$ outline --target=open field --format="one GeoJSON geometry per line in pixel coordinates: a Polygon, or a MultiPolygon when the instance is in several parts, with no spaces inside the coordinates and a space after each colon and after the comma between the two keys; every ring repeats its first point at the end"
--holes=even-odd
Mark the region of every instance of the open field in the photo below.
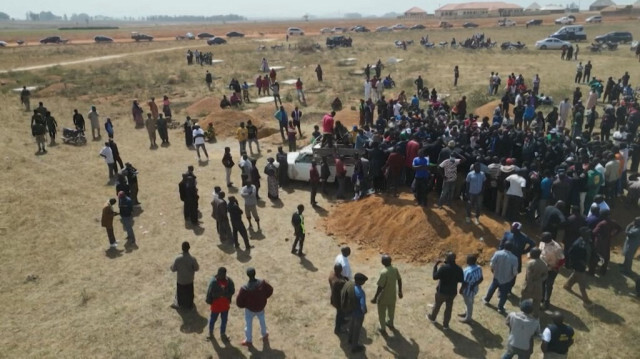
{"type": "MultiPolygon", "coordinates": [[[[303,132],[308,135],[337,95],[346,106],[335,118],[351,125],[357,121],[358,113],[351,109],[363,95],[362,78],[348,73],[380,59],[403,58],[403,63],[387,64],[382,74],[392,74],[398,87],[384,93],[395,97],[400,90],[413,91],[413,79],[421,73],[430,90],[434,86],[452,102],[467,94],[470,110],[498,98],[485,95],[488,72],[523,74],[528,83],[537,72],[541,78],[541,91],[559,100],[571,93],[576,62],[560,62],[560,52],[533,50],[533,42],[553,32],[558,26],[436,30],[382,34],[353,34],[354,48],[302,53],[295,49],[279,51],[257,51],[257,37],[235,40],[226,46],[208,47],[201,41],[188,42],[118,43],[109,45],[79,44],[1,49],[0,70],[126,53],[134,55],[116,59],[0,75],[0,98],[4,106],[0,115],[1,183],[0,234],[4,263],[0,285],[0,333],[0,358],[347,358],[348,346],[331,333],[334,311],[329,305],[327,278],[341,243],[353,243],[325,226],[325,220],[341,203],[319,196],[319,209],[306,208],[307,258],[292,257],[290,217],[298,203],[309,204],[308,186],[302,182],[280,191],[282,204],[264,202],[259,207],[263,232],[251,232],[254,248],[250,254],[219,245],[209,207],[212,186],[224,184],[224,174],[220,161],[225,146],[230,146],[237,164],[239,151],[230,131],[242,118],[260,119],[266,129],[258,166],[262,169],[280,141],[273,116],[274,104],[247,104],[240,110],[220,110],[216,105],[233,77],[253,83],[262,57],[286,68],[278,72],[278,81],[300,77],[305,84],[308,106],[303,107],[303,132]],[[95,104],[103,118],[111,116],[122,159],[138,168],[142,207],[134,222],[139,249],[106,256],[107,240],[100,223],[100,210],[107,199],[115,195],[102,160],[98,155],[102,142],[92,140],[84,147],[61,145],[49,147],[47,155],[35,156],[36,146],[28,128],[29,114],[21,111],[17,94],[10,90],[25,84],[43,88],[32,96],[32,107],[42,100],[62,127],[70,127],[73,108],[85,113],[95,104]],[[205,341],[208,307],[204,302],[207,282],[219,266],[227,267],[238,288],[245,280],[244,270],[251,266],[276,289],[267,307],[270,346],[259,343],[250,351],[240,345],[244,326],[242,312],[232,307],[227,331],[232,344],[205,341]],[[131,99],[138,98],[146,112],[148,97],[166,95],[170,96],[175,120],[182,122],[187,114],[199,120],[235,121],[219,131],[218,142],[207,145],[211,162],[198,164],[194,152],[185,149],[181,129],[170,130],[171,146],[148,150],[146,130],[134,130],[130,112],[131,99]],[[169,309],[175,290],[175,276],[168,269],[184,240],[188,240],[201,267],[195,282],[197,312],[183,313],[169,309]],[[393,46],[393,40],[416,40],[428,33],[432,42],[462,40],[480,30],[496,42],[521,40],[529,47],[523,51],[426,49],[416,44],[404,51],[393,46]],[[203,224],[201,230],[185,226],[176,185],[189,164],[196,166],[203,224]],[[185,48],[145,56],[134,53],[189,45],[210,51],[223,62],[210,67],[186,66],[185,48]],[[217,77],[210,93],[204,83],[205,69],[217,77]],[[317,83],[313,70],[319,62],[324,69],[325,82],[317,83]],[[453,65],[459,65],[461,77],[457,89],[452,86],[453,65]],[[338,66],[340,58],[357,58],[357,66],[338,66]]],[[[376,332],[377,310],[372,304],[364,324],[366,352],[354,358],[498,358],[508,337],[503,317],[476,299],[475,324],[468,326],[452,321],[452,330],[443,332],[423,317],[432,302],[436,283],[431,280],[431,264],[400,260],[396,263],[403,276],[405,298],[399,301],[396,312],[397,333],[385,338],[376,332]]],[[[634,358],[639,349],[640,322],[637,299],[632,296],[633,281],[617,272],[621,258],[616,247],[607,277],[591,279],[589,293],[596,306],[585,309],[577,298],[561,289],[568,273],[564,271],[555,284],[554,301],[578,334],[569,358],[634,358]]],[[[581,48],[579,59],[593,61],[593,76],[617,78],[629,70],[632,85],[640,79],[638,61],[624,45],[618,51],[592,54],[581,48]]],[[[379,269],[379,248],[352,244],[351,267],[370,276],[364,290],[372,298],[379,269]]],[[[415,211],[426,220],[460,226],[465,235],[476,235],[466,224],[460,203],[447,210],[415,211]]],[[[618,22],[586,26],[589,39],[599,34],[624,29],[635,33],[635,22],[618,22]]],[[[252,24],[250,33],[274,34],[277,43],[283,42],[283,23],[252,24]]],[[[500,218],[483,216],[480,221],[498,224],[483,228],[492,239],[501,237],[500,218]]],[[[281,95],[288,111],[296,104],[294,86],[283,85],[281,95]]],[[[192,31],[178,26],[145,31],[157,36],[192,31]]],[[[311,29],[346,23],[330,21],[297,25],[311,29]]],[[[289,39],[292,45],[325,40],[322,36],[289,39]]],[[[406,193],[398,202],[385,199],[385,206],[409,206],[406,193]]],[[[614,215],[624,222],[635,212],[621,208],[614,215]]],[[[490,283],[491,272],[485,265],[481,296],[490,283]]],[[[201,30],[230,31],[235,23],[201,30]]],[[[538,240],[538,229],[528,225],[524,230],[538,240]]],[[[116,222],[116,238],[124,244],[124,234],[116,222]]],[[[455,299],[454,314],[463,310],[461,298],[455,299]]],[[[484,250],[490,252],[496,239],[486,241],[484,250]]],[[[40,38],[46,30],[31,31],[34,40],[40,38]]],[[[233,182],[240,183],[238,169],[234,169],[233,182]]],[[[521,274],[513,293],[520,294],[521,274]]],[[[265,198],[266,181],[263,177],[261,193],[265,198]]],[[[516,309],[516,300],[506,310],[516,309]]]]}

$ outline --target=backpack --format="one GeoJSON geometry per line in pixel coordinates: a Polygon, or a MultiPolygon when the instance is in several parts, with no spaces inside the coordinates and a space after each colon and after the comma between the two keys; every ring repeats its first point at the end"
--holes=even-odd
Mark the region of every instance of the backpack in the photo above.
{"type": "Polygon", "coordinates": [[[340,294],[340,309],[345,313],[351,313],[356,309],[358,305],[357,300],[355,294],[355,283],[352,281],[348,281],[343,287],[340,294]]]}

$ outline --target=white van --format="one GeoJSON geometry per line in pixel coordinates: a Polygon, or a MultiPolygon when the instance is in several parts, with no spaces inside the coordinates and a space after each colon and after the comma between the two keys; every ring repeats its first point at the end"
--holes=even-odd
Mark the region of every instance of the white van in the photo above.
{"type": "Polygon", "coordinates": [[[291,27],[287,29],[287,33],[289,36],[298,35],[304,35],[304,31],[302,29],[295,27],[291,27]]]}
{"type": "Polygon", "coordinates": [[[568,25],[564,26],[549,37],[551,37],[566,41],[579,41],[586,40],[587,38],[583,25],[568,25]]]}

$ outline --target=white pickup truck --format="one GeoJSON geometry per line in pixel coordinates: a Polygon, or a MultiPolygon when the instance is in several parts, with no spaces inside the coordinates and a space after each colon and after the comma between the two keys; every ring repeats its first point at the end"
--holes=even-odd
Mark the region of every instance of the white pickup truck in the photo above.
{"type": "Polygon", "coordinates": [[[311,144],[295,152],[290,152],[287,154],[288,170],[288,175],[290,179],[298,181],[309,181],[310,170],[312,160],[316,159],[318,171],[320,172],[321,160],[322,156],[329,156],[328,161],[330,172],[330,176],[328,182],[335,182],[335,162],[334,158],[335,154],[343,155],[348,179],[353,175],[354,167],[354,155],[359,151],[352,148],[321,148],[320,144],[311,144]]]}

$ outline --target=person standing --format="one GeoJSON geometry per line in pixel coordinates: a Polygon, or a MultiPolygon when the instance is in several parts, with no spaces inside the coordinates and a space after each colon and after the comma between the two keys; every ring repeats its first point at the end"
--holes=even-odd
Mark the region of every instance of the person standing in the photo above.
{"type": "Polygon", "coordinates": [[[270,87],[270,88],[272,92],[276,109],[278,109],[278,102],[280,102],[280,106],[282,107],[282,103],[280,95],[280,86],[278,82],[272,80],[273,84],[270,87]]]}
{"type": "Polygon", "coordinates": [[[297,207],[297,210],[292,216],[291,222],[294,229],[294,233],[295,239],[292,247],[291,254],[297,254],[304,257],[303,248],[305,237],[305,233],[304,218],[303,214],[304,210],[304,206],[300,203],[297,207]],[[298,247],[298,249],[295,248],[298,247]]]}
{"type": "Polygon", "coordinates": [[[44,121],[37,120],[39,121],[32,121],[32,135],[36,138],[36,142],[38,146],[38,153],[42,152],[46,154],[46,132],[47,130],[44,121]]]}
{"type": "Polygon", "coordinates": [[[163,108],[162,108],[165,118],[170,119],[172,118],[172,114],[170,106],[170,101],[167,95],[164,95],[163,98],[163,108]]]}
{"type": "Polygon", "coordinates": [[[299,76],[295,84],[298,101],[304,103],[302,104],[306,104],[306,100],[303,89],[303,84],[299,76]]]}
{"type": "Polygon", "coordinates": [[[334,133],[334,121],[335,111],[333,111],[329,114],[324,114],[322,121],[322,140],[321,147],[333,147],[334,133]]]}
{"type": "Polygon", "coordinates": [[[240,192],[241,195],[244,199],[244,206],[248,222],[251,229],[252,225],[251,219],[254,218],[256,222],[258,231],[260,231],[260,220],[257,209],[257,190],[255,185],[253,185],[250,179],[245,186],[243,186],[240,192]]]}
{"type": "Polygon", "coordinates": [[[619,224],[610,218],[610,211],[605,209],[600,211],[601,220],[593,230],[593,235],[594,251],[591,255],[591,258],[589,264],[589,275],[594,275],[599,264],[600,258],[604,261],[600,269],[600,275],[604,276],[607,272],[610,256],[611,243],[614,238],[622,229],[619,224]]]}
{"type": "Polygon", "coordinates": [[[482,196],[484,191],[486,181],[486,177],[485,173],[481,171],[481,167],[479,161],[473,164],[473,171],[469,172],[466,178],[466,191],[467,195],[466,210],[466,222],[470,224],[471,210],[474,207],[476,215],[474,219],[474,224],[479,225],[480,210],[482,206],[483,200],[482,196]]]}
{"type": "Polygon", "coordinates": [[[183,201],[183,213],[185,221],[190,221],[193,225],[197,226],[201,223],[198,218],[198,197],[195,179],[187,173],[183,173],[182,176],[182,180],[179,184],[179,193],[181,201],[183,201]]]}
{"type": "Polygon", "coordinates": [[[117,245],[117,242],[115,238],[113,227],[113,221],[114,217],[118,215],[118,213],[114,211],[112,206],[116,203],[116,198],[110,198],[102,209],[101,224],[106,230],[107,234],[110,245],[110,249],[115,249],[117,245]]]}
{"type": "Polygon", "coordinates": [[[122,191],[118,193],[120,216],[121,221],[124,230],[127,234],[127,242],[125,243],[125,247],[131,246],[137,249],[135,234],[133,230],[133,203],[131,199],[122,191]]]}
{"type": "Polygon", "coordinates": [[[518,260],[513,252],[513,242],[509,241],[504,244],[501,249],[495,252],[491,259],[490,264],[493,275],[493,280],[483,300],[484,304],[488,305],[497,288],[499,292],[498,312],[502,314],[506,314],[504,307],[518,272],[518,260]]]}
{"type": "Polygon", "coordinates": [[[170,144],[168,134],[167,122],[165,118],[160,114],[159,113],[156,123],[158,134],[161,139],[163,144],[169,145],[170,144]]]}
{"type": "Polygon", "coordinates": [[[229,222],[228,203],[224,200],[225,194],[222,190],[218,194],[218,199],[216,207],[216,214],[215,218],[217,222],[218,226],[218,231],[221,242],[232,241],[232,236],[231,227],[229,222]]]}
{"type": "Polygon", "coordinates": [[[525,281],[521,293],[521,300],[531,299],[533,304],[532,314],[534,318],[539,318],[540,308],[540,304],[543,298],[543,286],[548,276],[547,266],[544,261],[540,259],[541,251],[539,248],[534,248],[529,252],[530,259],[526,266],[525,281]]]}
{"type": "Polygon", "coordinates": [[[99,114],[98,114],[95,106],[91,106],[91,109],[89,113],[88,112],[88,117],[90,121],[92,133],[92,136],[94,140],[99,139],[101,138],[100,131],[99,114]],[[95,133],[95,132],[97,131],[97,137],[95,133]]]}
{"type": "Polygon", "coordinates": [[[474,299],[478,292],[480,283],[483,283],[483,277],[482,268],[477,265],[477,255],[472,254],[467,256],[467,267],[464,268],[463,275],[464,280],[460,289],[460,293],[463,297],[466,309],[464,313],[459,314],[460,322],[468,324],[472,322],[473,309],[474,305],[474,299]]]}
{"type": "Polygon", "coordinates": [[[246,127],[247,133],[247,140],[250,154],[253,156],[254,153],[252,147],[252,143],[256,143],[257,151],[260,155],[261,152],[260,147],[258,140],[258,128],[254,125],[253,125],[251,120],[248,120],[247,123],[246,127]]]}
{"type": "MultiPolygon", "coordinates": [[[[534,241],[521,231],[522,224],[519,222],[513,222],[511,226],[511,230],[504,234],[499,245],[499,249],[505,249],[506,243],[511,242],[512,244],[512,250],[509,251],[516,256],[518,262],[517,271],[519,273],[521,272],[522,264],[522,255],[529,253],[536,245],[534,241]]],[[[515,283],[515,280],[512,285],[512,287],[515,283]]]]}
{"type": "Polygon", "coordinates": [[[340,264],[342,269],[342,275],[349,280],[353,279],[352,278],[352,272],[348,258],[351,254],[351,250],[349,246],[342,246],[340,250],[341,253],[337,255],[334,261],[335,264],[340,264]]]}
{"type": "Polygon", "coordinates": [[[283,106],[279,106],[281,107],[275,112],[274,116],[277,120],[279,125],[279,129],[282,139],[284,143],[286,138],[285,135],[286,131],[287,133],[288,119],[287,114],[283,106]]]}
{"type": "Polygon", "coordinates": [[[547,277],[543,284],[542,305],[542,309],[548,309],[550,306],[550,300],[555,280],[559,272],[560,267],[564,264],[565,260],[562,246],[554,240],[552,234],[548,232],[544,232],[541,236],[541,241],[539,244],[539,248],[541,251],[540,257],[547,266],[548,272],[547,277]]]}
{"type": "Polygon", "coordinates": [[[148,102],[149,109],[154,119],[157,119],[158,117],[159,112],[157,104],[155,103],[155,99],[153,96],[148,102]]]}
{"type": "Polygon", "coordinates": [[[107,133],[109,139],[113,139],[114,137],[114,129],[113,124],[110,118],[108,116],[107,118],[104,125],[106,133],[107,133]]]}
{"type": "Polygon", "coordinates": [[[382,255],[381,262],[384,267],[381,271],[377,284],[377,289],[371,303],[377,304],[379,324],[379,332],[386,334],[385,328],[388,327],[392,330],[395,330],[394,324],[394,320],[396,301],[396,296],[401,299],[403,298],[402,285],[402,280],[399,271],[391,265],[392,260],[389,255],[382,255]],[[388,321],[387,319],[388,312],[388,321]]]}
{"type": "Polygon", "coordinates": [[[212,87],[212,83],[213,79],[212,75],[207,69],[205,76],[205,81],[207,85],[209,91],[211,91],[212,87]]]}
{"type": "Polygon", "coordinates": [[[245,247],[245,251],[249,251],[252,247],[249,242],[248,235],[246,228],[242,219],[243,212],[240,208],[237,199],[233,196],[229,196],[228,208],[229,218],[230,218],[234,243],[235,248],[240,248],[238,240],[238,233],[242,236],[244,243],[245,247]]]}
{"type": "MultiPolygon", "coordinates": [[[[54,144],[57,132],[57,127],[58,125],[55,119],[48,110],[46,113],[46,118],[45,120],[49,135],[51,144],[54,144]]],[[[114,137],[113,136],[113,132],[112,130],[110,138],[114,137]]],[[[110,122],[109,118],[107,122],[110,122]]]]}
{"type": "Polygon", "coordinates": [[[556,311],[551,314],[552,323],[547,326],[542,333],[541,338],[541,349],[543,353],[543,359],[566,359],[569,349],[574,344],[574,331],[572,327],[564,323],[564,317],[562,313],[558,311],[556,311]]]}
{"type": "Polygon", "coordinates": [[[590,59],[584,67],[584,72],[582,80],[583,83],[587,83],[590,81],[591,75],[591,71],[593,64],[592,66],[590,59]]]}
{"type": "Polygon", "coordinates": [[[345,315],[342,309],[340,299],[341,301],[341,292],[344,286],[349,280],[348,278],[342,275],[343,268],[341,264],[336,263],[332,272],[329,277],[330,293],[331,293],[330,300],[331,305],[336,309],[335,323],[334,328],[334,334],[338,335],[343,333],[341,328],[344,323],[345,319],[345,315]]]}
{"type": "Polygon", "coordinates": [[[191,148],[192,147],[194,143],[193,138],[193,130],[194,130],[192,121],[191,120],[190,116],[187,116],[186,120],[183,125],[183,129],[185,136],[185,144],[187,148],[191,148]]]}
{"type": "Polygon", "coordinates": [[[502,208],[502,216],[506,218],[510,222],[518,220],[519,218],[524,196],[524,188],[526,188],[526,179],[523,175],[524,171],[520,170],[515,173],[510,175],[505,179],[505,183],[508,187],[505,193],[507,201],[506,200],[507,205],[502,208]]]}
{"type": "Polygon", "coordinates": [[[207,161],[209,160],[208,153],[206,149],[205,142],[205,135],[204,130],[197,124],[193,126],[192,134],[191,136],[195,145],[197,153],[198,159],[199,162],[201,159],[200,152],[201,147],[206,157],[207,161]]]}
{"type": "Polygon", "coordinates": [[[265,167],[264,172],[267,176],[267,196],[272,200],[279,200],[279,194],[277,172],[278,170],[274,163],[275,159],[272,157],[267,158],[267,164],[265,167]]]}
{"type": "Polygon", "coordinates": [[[506,323],[509,328],[509,332],[507,348],[506,352],[503,354],[502,359],[510,359],[517,355],[519,359],[529,359],[532,352],[533,337],[540,334],[540,327],[539,320],[531,315],[534,308],[532,299],[521,300],[520,306],[521,312],[510,312],[506,319],[506,323]]]}
{"type": "Polygon", "coordinates": [[[246,145],[248,137],[248,132],[246,128],[245,127],[245,123],[241,122],[236,130],[236,138],[239,144],[240,154],[241,156],[245,154],[246,154],[246,145]]]}
{"type": "Polygon", "coordinates": [[[221,320],[220,332],[221,338],[224,342],[229,342],[229,338],[226,334],[226,328],[228,320],[228,314],[230,307],[232,297],[235,292],[235,286],[233,280],[227,276],[227,269],[224,267],[219,267],[215,276],[210,280],[207,291],[205,302],[210,305],[211,314],[209,322],[209,339],[214,340],[213,329],[219,316],[221,320]]]}
{"type": "Polygon", "coordinates": [[[109,175],[109,179],[111,180],[117,175],[117,171],[113,153],[111,147],[109,146],[109,142],[105,142],[104,146],[101,150],[99,154],[99,156],[103,157],[108,168],[109,175]]]}
{"type": "Polygon", "coordinates": [[[295,107],[291,114],[291,118],[293,122],[293,124],[297,129],[301,138],[302,138],[301,123],[302,112],[299,110],[298,106],[295,106],[295,107]]]}
{"type": "Polygon", "coordinates": [[[433,280],[439,280],[435,295],[435,303],[430,314],[427,314],[427,319],[435,323],[439,311],[443,303],[445,303],[445,309],[443,323],[443,329],[448,331],[454,299],[458,291],[457,284],[464,281],[463,270],[455,263],[456,257],[455,253],[447,252],[444,263],[440,268],[438,267],[442,261],[438,260],[433,268],[433,280]]]}
{"type": "Polygon", "coordinates": [[[233,182],[231,182],[231,171],[235,164],[232,158],[230,147],[225,147],[224,151],[225,151],[223,156],[222,159],[222,163],[225,168],[227,187],[231,187],[233,186],[233,182]]]}
{"type": "Polygon", "coordinates": [[[317,168],[317,164],[315,160],[312,160],[311,164],[309,182],[311,187],[310,198],[310,204],[315,207],[317,205],[316,198],[318,187],[320,180],[320,176],[319,172],[317,168]]]}
{"type": "Polygon", "coordinates": [[[456,87],[458,82],[459,74],[459,69],[458,65],[455,65],[454,70],[454,87],[456,87]]]}
{"type": "Polygon", "coordinates": [[[252,162],[245,153],[241,155],[241,159],[239,163],[239,167],[241,171],[241,183],[242,187],[246,186],[251,180],[251,173],[253,169],[253,165],[252,162]]]}
{"type": "Polygon", "coordinates": [[[142,204],[138,201],[138,193],[139,189],[138,184],[138,179],[137,177],[138,173],[137,168],[133,167],[131,163],[127,162],[124,168],[120,173],[126,177],[130,192],[130,196],[132,200],[134,205],[138,205],[142,204]]]}
{"type": "Polygon", "coordinates": [[[415,198],[419,206],[420,205],[426,207],[427,205],[428,184],[429,174],[428,168],[429,166],[429,158],[425,156],[425,150],[421,149],[419,152],[418,157],[415,157],[412,161],[412,167],[415,173],[414,177],[415,189],[415,198]]]}
{"type": "Polygon", "coordinates": [[[84,134],[85,128],[85,121],[83,115],[79,113],[77,109],[74,109],[73,119],[74,127],[78,130],[82,131],[84,134]]]}
{"type": "Polygon", "coordinates": [[[253,318],[257,316],[260,324],[262,339],[264,342],[268,341],[268,334],[266,325],[264,308],[266,307],[267,301],[273,293],[273,287],[265,280],[257,279],[255,268],[249,267],[246,272],[249,279],[246,284],[242,286],[236,298],[236,305],[240,308],[245,310],[245,338],[240,345],[252,347],[252,334],[253,318]]]}
{"type": "Polygon", "coordinates": [[[20,96],[21,104],[25,106],[25,111],[28,112],[30,111],[30,98],[31,94],[29,90],[28,90],[26,86],[23,86],[23,88],[20,94],[20,96]]]}
{"type": "Polygon", "coordinates": [[[625,230],[626,236],[623,248],[624,261],[622,264],[622,268],[621,272],[628,275],[633,273],[632,268],[632,263],[634,258],[637,251],[640,246],[640,217],[636,217],[633,222],[628,224],[625,230]]]}
{"type": "Polygon", "coordinates": [[[573,285],[578,284],[581,294],[582,300],[585,305],[591,305],[592,302],[589,299],[586,290],[586,273],[592,249],[590,244],[591,240],[591,230],[587,227],[582,227],[580,230],[580,237],[576,239],[568,251],[567,262],[567,266],[569,269],[573,269],[573,272],[568,280],[563,287],[566,290],[571,292],[573,285]]]}
{"type": "Polygon", "coordinates": [[[156,121],[149,112],[148,114],[147,112],[147,118],[145,121],[145,126],[148,133],[148,135],[150,143],[150,149],[153,149],[159,147],[156,143],[156,135],[157,125],[156,121]]]}
{"type": "Polygon", "coordinates": [[[122,160],[120,156],[118,147],[116,143],[110,138],[108,142],[110,148],[111,148],[114,160],[114,168],[117,172],[118,170],[118,164],[120,167],[120,169],[124,169],[123,161],[122,160]]]}
{"type": "Polygon", "coordinates": [[[193,286],[195,272],[199,271],[199,265],[195,257],[191,256],[189,252],[190,248],[190,243],[186,241],[182,243],[182,253],[175,260],[170,270],[177,273],[177,289],[174,304],[171,306],[176,309],[191,309],[194,305],[194,284],[193,286]]]}
{"type": "Polygon", "coordinates": [[[278,146],[278,152],[276,155],[276,160],[278,163],[278,182],[281,188],[289,183],[288,172],[288,167],[287,154],[283,150],[282,146],[278,146]]]}
{"type": "Polygon", "coordinates": [[[443,169],[444,177],[442,191],[437,204],[437,208],[441,208],[444,203],[450,204],[454,196],[457,178],[457,168],[461,161],[461,159],[455,158],[452,151],[450,158],[444,159],[438,166],[443,169]]]}
{"type": "Polygon", "coordinates": [[[351,352],[354,353],[360,352],[364,350],[364,346],[359,344],[359,338],[365,316],[367,312],[366,299],[366,293],[362,287],[368,279],[363,273],[356,273],[354,276],[354,281],[348,281],[343,287],[341,293],[341,306],[347,316],[351,318],[349,325],[349,335],[348,342],[351,346],[351,352]]]}
{"type": "Polygon", "coordinates": [[[314,71],[316,72],[317,78],[318,81],[321,82],[323,81],[323,71],[320,64],[318,64],[314,71]]]}
{"type": "Polygon", "coordinates": [[[345,199],[345,192],[347,176],[347,172],[346,167],[344,163],[344,155],[336,155],[334,159],[336,176],[335,174],[335,180],[338,184],[338,188],[336,194],[336,199],[345,199]]]}

